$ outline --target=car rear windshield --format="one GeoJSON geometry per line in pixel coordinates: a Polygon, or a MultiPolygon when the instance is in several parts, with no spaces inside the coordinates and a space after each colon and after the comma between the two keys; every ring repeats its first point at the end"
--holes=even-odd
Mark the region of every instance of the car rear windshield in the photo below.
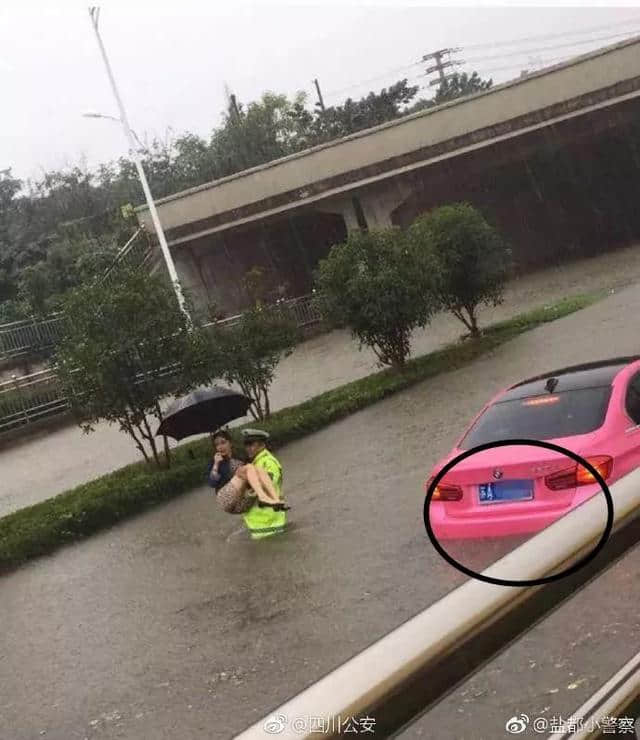
{"type": "Polygon", "coordinates": [[[594,431],[603,424],[611,392],[611,386],[566,391],[559,393],[511,400],[497,403],[489,407],[479,418],[463,440],[460,447],[466,449],[494,441],[518,438],[545,440],[584,434],[594,431]]]}

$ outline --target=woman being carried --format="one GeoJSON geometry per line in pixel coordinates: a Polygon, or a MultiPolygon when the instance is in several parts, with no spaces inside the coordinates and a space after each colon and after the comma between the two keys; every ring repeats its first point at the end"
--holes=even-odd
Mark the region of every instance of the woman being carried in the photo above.
{"type": "Polygon", "coordinates": [[[256,502],[256,497],[260,505],[269,506],[277,510],[288,510],[290,507],[282,502],[268,474],[262,469],[250,464],[246,464],[233,456],[232,451],[231,438],[227,431],[218,431],[213,436],[215,455],[209,471],[209,483],[215,488],[217,501],[225,512],[233,514],[239,514],[246,513],[256,502]]]}

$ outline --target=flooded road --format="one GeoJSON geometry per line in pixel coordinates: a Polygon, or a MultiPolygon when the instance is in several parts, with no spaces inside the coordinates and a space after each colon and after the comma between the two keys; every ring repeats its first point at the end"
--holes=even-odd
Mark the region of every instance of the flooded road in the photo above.
{"type": "MultiPolygon", "coordinates": [[[[7,448],[0,448],[0,516],[19,508],[47,498],[139,459],[139,454],[129,438],[115,427],[100,423],[93,434],[85,435],[75,426],[44,432],[7,448]]],[[[640,247],[634,247],[526,276],[511,283],[506,291],[504,304],[494,309],[484,309],[481,313],[481,323],[488,324],[576,293],[615,289],[640,279],[640,247]]],[[[324,391],[369,374],[377,369],[374,354],[364,348],[361,353],[347,332],[333,332],[302,343],[279,367],[272,389],[272,407],[276,409],[298,403],[324,391]]],[[[415,331],[412,344],[414,355],[424,354],[457,339],[464,330],[460,322],[448,315],[439,315],[426,330],[415,331]]]]}
{"type": "MultiPolygon", "coordinates": [[[[465,368],[429,380],[282,449],[287,495],[293,505],[294,529],[282,538],[254,543],[246,541],[236,519],[218,512],[206,487],[21,569],[0,583],[0,738],[14,740],[132,739],[157,740],[228,738],[464,581],[464,576],[441,560],[426,539],[422,522],[422,485],[428,468],[449,448],[462,426],[496,390],[527,375],[565,364],[638,352],[639,339],[634,317],[640,315],[640,288],[631,286],[585,310],[525,334],[465,368]]],[[[554,707],[573,709],[635,651],[640,631],[637,607],[638,555],[634,553],[528,636],[404,735],[450,740],[505,737],[504,724],[512,714],[554,707]]],[[[476,548],[468,563],[487,555],[476,548]]],[[[500,546],[493,546],[489,559],[500,556],[500,546]]]]}

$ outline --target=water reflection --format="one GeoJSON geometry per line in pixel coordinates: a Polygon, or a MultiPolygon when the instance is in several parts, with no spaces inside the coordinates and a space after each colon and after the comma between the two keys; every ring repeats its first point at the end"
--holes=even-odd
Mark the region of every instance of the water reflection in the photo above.
{"type": "Polygon", "coordinates": [[[444,550],[455,560],[462,565],[476,572],[481,572],[529,540],[531,535],[500,538],[484,538],[476,540],[454,540],[444,543],[440,543],[444,550]]]}

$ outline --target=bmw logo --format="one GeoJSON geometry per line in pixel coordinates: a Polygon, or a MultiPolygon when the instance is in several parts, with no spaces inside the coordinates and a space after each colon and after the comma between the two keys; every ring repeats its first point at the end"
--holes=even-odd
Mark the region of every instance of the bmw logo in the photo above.
{"type": "Polygon", "coordinates": [[[497,480],[501,479],[503,476],[503,471],[500,471],[502,470],[496,468],[493,472],[493,477],[496,481],[497,480]]]}

